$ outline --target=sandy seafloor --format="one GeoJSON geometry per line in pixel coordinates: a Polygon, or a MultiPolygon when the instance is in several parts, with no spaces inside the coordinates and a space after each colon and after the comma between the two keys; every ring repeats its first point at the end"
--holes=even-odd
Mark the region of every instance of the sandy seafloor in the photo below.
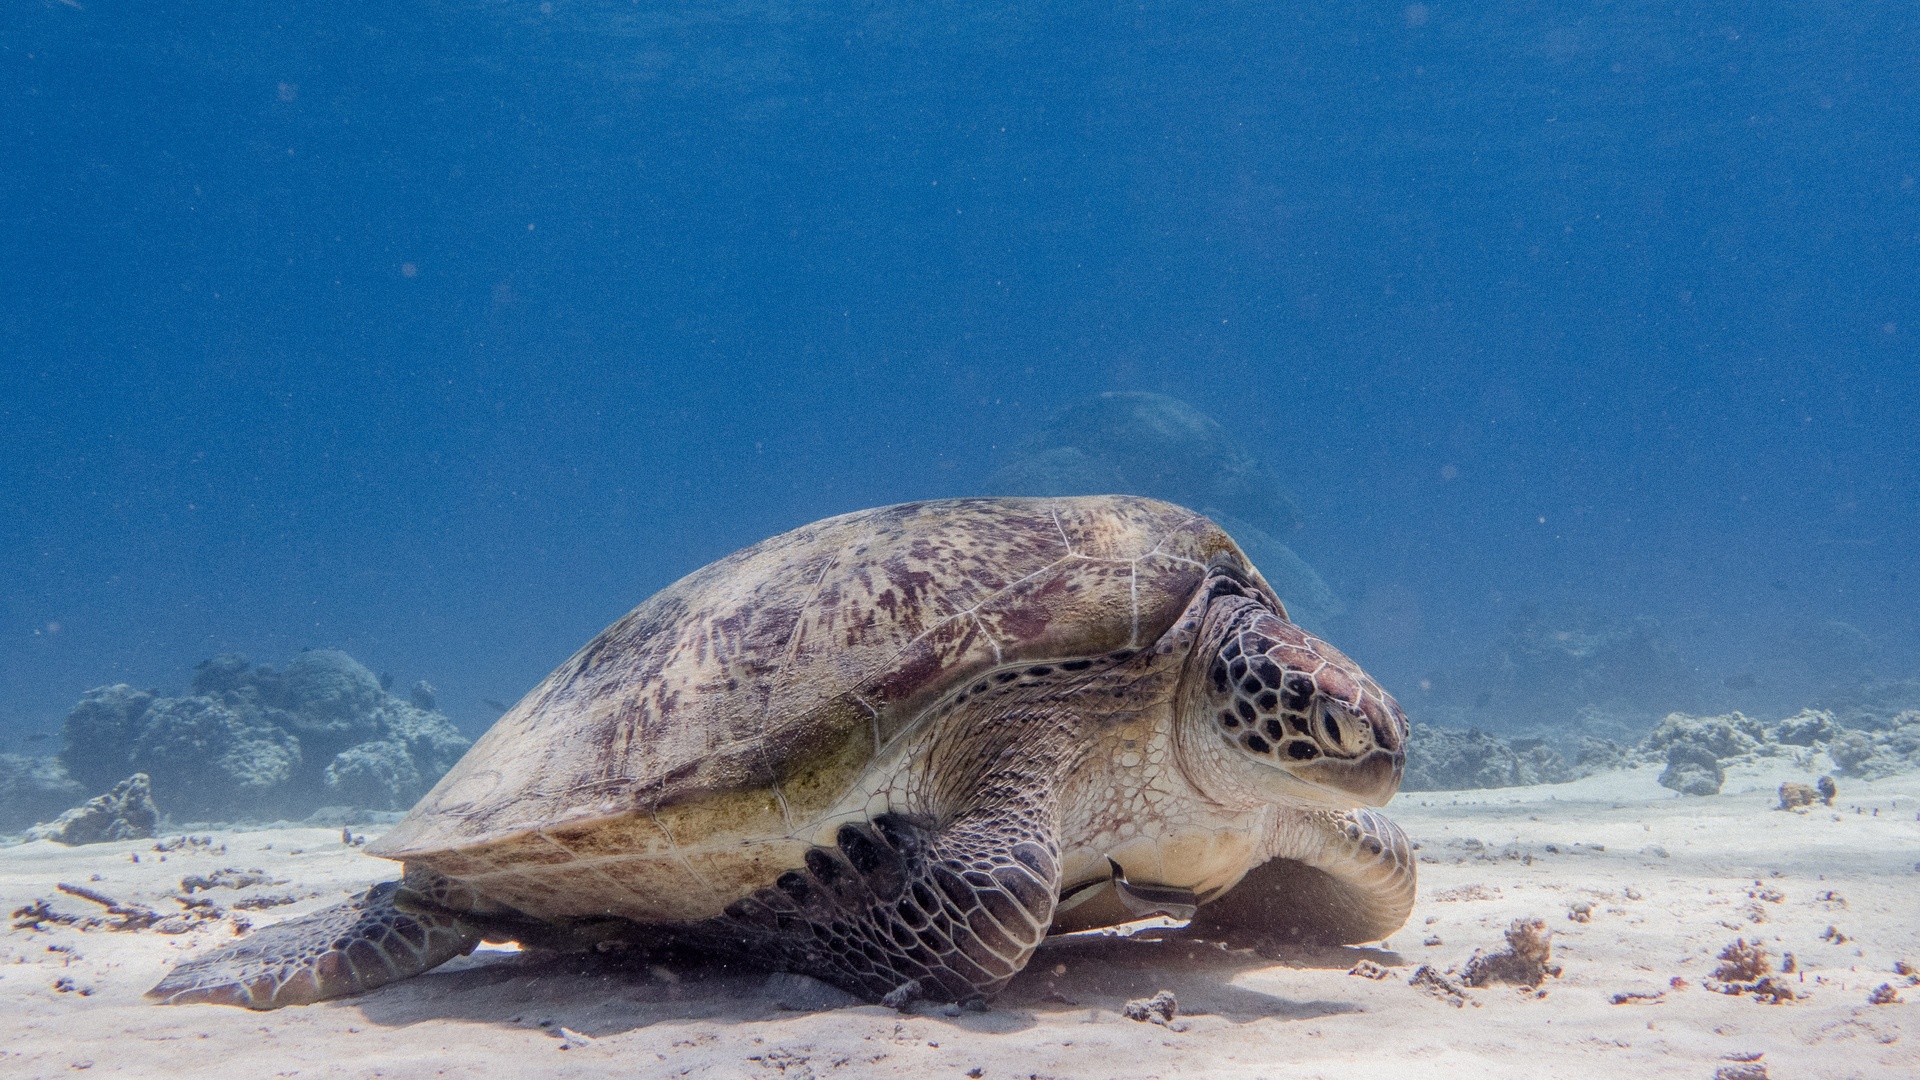
{"type": "MultiPolygon", "coordinates": [[[[1711,1077],[1745,1057],[1772,1077],[1920,1077],[1920,989],[1893,972],[1897,960],[1920,964],[1920,774],[1842,783],[1836,806],[1799,814],[1772,810],[1779,781],[1813,777],[1783,758],[1734,769],[1720,796],[1684,799],[1657,786],[1653,766],[1542,787],[1401,795],[1388,809],[1422,848],[1420,899],[1409,925],[1378,948],[1247,948],[1136,939],[1049,945],[987,1012],[949,1016],[930,1006],[906,1015],[873,1005],[803,1013],[780,1008],[764,974],[543,960],[492,946],[431,974],[355,999],[264,1014],[215,1006],[161,1007],[140,998],[174,959],[231,938],[227,919],[187,933],[9,929],[0,941],[0,1076],[409,1077],[1144,1077],[1711,1077]],[[1562,972],[1537,996],[1508,986],[1469,990],[1461,1008],[1408,983],[1417,966],[1458,967],[1520,915],[1547,919],[1562,972]],[[1719,952],[1737,937],[1761,940],[1775,961],[1794,953],[1796,1002],[1774,1005],[1704,989],[1719,952]],[[1173,1029],[1123,1018],[1124,1002],[1171,989],[1182,1011],[1173,1029]],[[1384,980],[1348,974],[1363,959],[1388,968],[1384,980]],[[1869,991],[1886,982],[1903,1001],[1869,1005],[1869,991]],[[1588,923],[1568,918],[1575,902],[1592,905],[1588,923]],[[1628,992],[1657,996],[1615,1005],[1628,992]]],[[[54,890],[61,881],[172,913],[183,875],[260,868],[285,883],[201,892],[224,906],[254,895],[297,896],[298,903],[239,912],[260,925],[329,904],[392,874],[390,865],[342,844],[338,830],[286,828],[214,833],[213,849],[156,854],[154,840],[67,848],[43,842],[0,849],[0,899],[9,911],[43,897],[69,915],[103,915],[95,904],[54,890]]]]}

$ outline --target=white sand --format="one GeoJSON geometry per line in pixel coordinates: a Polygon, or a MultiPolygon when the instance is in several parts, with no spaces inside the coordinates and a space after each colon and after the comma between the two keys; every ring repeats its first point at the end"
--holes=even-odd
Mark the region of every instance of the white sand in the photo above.
{"type": "MultiPolygon", "coordinates": [[[[877,1006],[798,1014],[774,1006],[763,975],[632,970],[572,963],[539,963],[496,949],[358,999],[262,1014],[222,1006],[158,1007],[140,999],[174,959],[225,939],[229,924],[178,934],[16,928],[0,939],[0,1076],[390,1077],[615,1076],[782,1077],[1408,1077],[1712,1077],[1736,1055],[1757,1054],[1772,1078],[1920,1076],[1920,1046],[1913,1042],[1920,991],[1892,972],[1895,960],[1920,960],[1920,775],[1842,784],[1837,806],[1798,814],[1770,810],[1779,780],[1812,778],[1783,760],[1737,770],[1719,797],[1682,799],[1656,786],[1652,768],[1533,788],[1402,795],[1389,810],[1422,846],[1420,900],[1410,924],[1380,949],[1246,950],[1136,940],[1049,946],[987,1013],[902,1015],[877,1006]],[[1520,915],[1546,918],[1563,971],[1538,997],[1506,986],[1471,990],[1462,1009],[1407,983],[1418,964],[1457,967],[1520,915]],[[1775,961],[1795,953],[1797,1002],[1771,1005],[1702,989],[1721,949],[1737,937],[1762,940],[1775,961]],[[1178,995],[1181,1031],[1123,1019],[1122,1003],[1166,988],[1178,995]],[[1903,1004],[1869,1005],[1868,991],[1885,982],[1900,988],[1903,1004]],[[1390,969],[1382,981],[1347,974],[1363,958],[1390,969]],[[1577,901],[1592,904],[1590,923],[1567,918],[1577,901]],[[1661,996],[1646,1003],[1612,1004],[1629,991],[1661,996]],[[1837,945],[1820,936],[1831,925],[1850,939],[1837,945]],[[1756,881],[1782,899],[1756,898],[1756,881]]],[[[300,903],[250,912],[256,924],[303,913],[391,875],[390,865],[343,846],[336,830],[286,829],[216,834],[226,852],[155,854],[152,840],[67,849],[43,842],[0,850],[0,900],[9,911],[42,897],[70,915],[101,915],[95,904],[53,890],[62,881],[170,913],[183,874],[260,867],[287,883],[205,893],[224,905],[252,895],[297,895],[300,903]]]]}

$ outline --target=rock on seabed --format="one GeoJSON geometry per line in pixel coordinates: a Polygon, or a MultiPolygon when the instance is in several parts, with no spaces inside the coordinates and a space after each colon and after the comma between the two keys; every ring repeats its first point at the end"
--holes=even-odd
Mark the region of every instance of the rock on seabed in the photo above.
{"type": "Polygon", "coordinates": [[[99,790],[137,770],[150,778],[153,799],[172,817],[185,820],[301,819],[322,806],[350,806],[372,811],[401,810],[411,805],[458,760],[469,744],[449,718],[429,707],[436,697],[424,682],[403,698],[386,692],[377,676],[343,651],[321,649],[301,653],[283,668],[255,664],[239,654],[219,655],[198,666],[189,692],[176,695],[118,685],[91,689],[67,716],[60,765],[84,788],[99,790]]]}

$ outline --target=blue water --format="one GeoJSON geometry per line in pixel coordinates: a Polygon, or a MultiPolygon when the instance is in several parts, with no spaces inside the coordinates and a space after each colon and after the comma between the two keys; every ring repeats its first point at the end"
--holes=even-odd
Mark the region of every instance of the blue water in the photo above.
{"type": "Polygon", "coordinates": [[[1714,703],[1743,686],[1763,710],[1804,704],[1830,662],[1795,646],[1808,628],[1847,623],[1880,678],[1920,676],[1920,277],[1920,14],[1903,4],[1171,4],[215,3],[180,6],[80,0],[13,4],[0,17],[0,748],[51,752],[63,713],[86,688],[110,682],[180,688],[199,659],[235,649],[277,663],[304,647],[339,647],[406,683],[426,677],[470,734],[606,623],[668,581],[736,547],[820,516],[886,502],[973,493],[1058,411],[1112,389],[1170,394],[1218,420],[1292,489],[1302,525],[1283,537],[1347,604],[1323,629],[1422,715],[1424,693],[1471,701],[1474,665],[1531,604],[1652,620],[1714,703]]]}

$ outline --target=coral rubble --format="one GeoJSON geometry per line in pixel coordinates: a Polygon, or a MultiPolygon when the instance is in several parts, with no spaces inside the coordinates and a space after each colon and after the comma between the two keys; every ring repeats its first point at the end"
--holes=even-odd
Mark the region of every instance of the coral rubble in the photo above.
{"type": "Polygon", "coordinates": [[[1460,981],[1469,987],[1481,987],[1497,982],[1537,989],[1548,975],[1559,977],[1561,967],[1551,961],[1551,935],[1544,920],[1537,918],[1514,919],[1505,933],[1507,948],[1491,954],[1474,953],[1463,968],[1460,981]]]}
{"type": "Polygon", "coordinates": [[[111,790],[63,813],[54,821],[33,827],[25,833],[28,840],[45,839],[68,845],[73,845],[153,837],[158,826],[159,814],[152,797],[149,777],[143,773],[135,773],[114,786],[111,790]]]}
{"type": "Polygon", "coordinates": [[[1817,785],[1812,786],[1791,782],[1781,783],[1778,794],[1779,801],[1777,810],[1794,810],[1811,806],[1818,801],[1831,806],[1838,787],[1830,776],[1821,776],[1817,785]]]}
{"type": "Polygon", "coordinates": [[[1406,770],[1402,790],[1421,791],[1500,787],[1559,782],[1574,778],[1561,755],[1538,740],[1508,741],[1478,729],[1461,730],[1415,724],[1410,737],[1406,770]]]}
{"type": "Polygon", "coordinates": [[[1687,741],[1675,741],[1666,747],[1666,767],[1657,779],[1661,785],[1686,795],[1704,796],[1718,794],[1725,781],[1726,773],[1717,756],[1711,749],[1699,743],[1687,741]]]}
{"type": "MultiPolygon", "coordinates": [[[[1837,722],[1832,712],[1804,710],[1781,720],[1765,724],[1737,712],[1715,717],[1694,717],[1679,713],[1670,714],[1642,746],[1642,752],[1663,751],[1669,766],[1660,783],[1687,794],[1713,794],[1719,784],[1708,779],[1709,773],[1723,779],[1726,761],[1796,752],[1795,748],[1825,752],[1842,775],[1873,778],[1920,767],[1920,712],[1899,713],[1884,730],[1866,731],[1848,728],[1837,722]]],[[[1820,794],[1830,803],[1831,778],[1823,776],[1820,794]]]]}
{"type": "Polygon", "coordinates": [[[1730,944],[1719,954],[1720,963],[1704,984],[1709,989],[1729,995],[1751,994],[1755,1000],[1775,1004],[1796,1000],[1796,992],[1782,980],[1775,978],[1765,948],[1757,941],[1750,943],[1741,938],[1730,944]]]}
{"type": "Polygon", "coordinates": [[[1129,1019],[1141,1022],[1149,1022],[1165,1026],[1171,1024],[1178,1012],[1177,1000],[1172,991],[1161,990],[1150,998],[1134,999],[1126,1002],[1122,1013],[1129,1019]]]}
{"type": "MultiPolygon", "coordinates": [[[[1829,712],[1808,709],[1776,721],[1763,721],[1735,712],[1710,717],[1670,712],[1644,739],[1631,748],[1606,739],[1582,736],[1575,761],[1570,766],[1559,752],[1539,738],[1504,738],[1485,731],[1415,723],[1409,739],[1404,791],[1456,790],[1564,782],[1603,771],[1645,763],[1663,764],[1658,783],[1683,794],[1701,796],[1719,793],[1730,763],[1787,755],[1810,765],[1815,754],[1826,753],[1842,776],[1875,778],[1920,768],[1920,710],[1896,714],[1881,729],[1863,730],[1846,727],[1829,712]]],[[[1831,805],[1832,777],[1822,777],[1816,789],[1790,784],[1781,791],[1782,810],[1809,805],[1816,798],[1831,805]]]]}
{"type": "Polygon", "coordinates": [[[1920,767],[1920,711],[1908,710],[1893,716],[1883,730],[1849,729],[1836,734],[1826,747],[1829,756],[1839,768],[1842,775],[1872,779],[1920,767]]]}
{"type": "Polygon", "coordinates": [[[1734,757],[1752,752],[1768,741],[1765,725],[1738,712],[1720,716],[1700,717],[1675,712],[1668,714],[1642,744],[1643,750],[1667,753],[1674,745],[1684,745],[1697,749],[1705,755],[1716,759],[1734,757]]]}

